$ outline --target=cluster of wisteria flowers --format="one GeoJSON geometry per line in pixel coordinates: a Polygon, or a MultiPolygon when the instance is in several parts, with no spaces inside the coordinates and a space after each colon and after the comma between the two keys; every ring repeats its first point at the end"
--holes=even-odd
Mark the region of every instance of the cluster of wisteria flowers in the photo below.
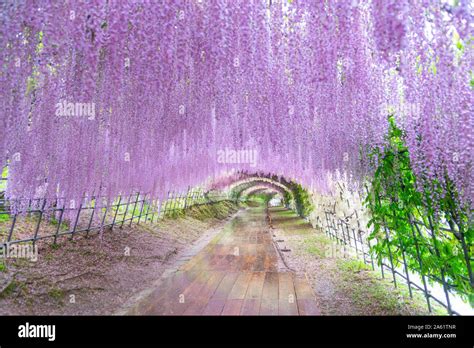
{"type": "Polygon", "coordinates": [[[5,1],[0,6],[0,153],[2,164],[9,164],[8,198],[44,196],[76,198],[102,194],[110,199],[136,191],[147,192],[158,199],[164,197],[169,189],[182,189],[220,175],[225,168],[216,159],[216,153],[225,149],[246,149],[259,153],[255,169],[247,163],[235,163],[235,169],[273,173],[324,189],[327,173],[347,173],[356,182],[361,182],[370,171],[366,157],[371,148],[383,145],[388,126],[386,104],[393,108],[398,125],[405,131],[415,173],[420,177],[437,178],[442,182],[449,176],[465,202],[472,202],[474,183],[473,158],[472,61],[473,10],[468,1],[461,0],[454,6],[442,1],[412,0],[334,1],[258,1],[240,0],[115,2],[95,1],[5,1]],[[58,103],[64,108],[58,114],[58,103]]]}

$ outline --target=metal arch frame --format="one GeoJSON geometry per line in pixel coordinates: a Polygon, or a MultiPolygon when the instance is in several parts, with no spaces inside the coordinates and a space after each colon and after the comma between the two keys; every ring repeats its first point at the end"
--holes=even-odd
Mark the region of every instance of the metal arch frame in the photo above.
{"type": "Polygon", "coordinates": [[[272,191],[273,194],[278,194],[283,195],[284,190],[282,190],[271,185],[265,184],[256,184],[258,185],[253,185],[246,188],[240,192],[240,194],[241,198],[242,196],[247,197],[257,193],[258,192],[268,190],[272,191]]]}
{"type": "Polygon", "coordinates": [[[284,191],[289,194],[293,197],[294,195],[292,191],[289,187],[284,184],[273,179],[266,177],[256,176],[252,176],[242,179],[238,180],[230,184],[227,188],[231,196],[234,195],[240,197],[242,191],[250,187],[255,186],[259,184],[268,185],[272,188],[277,189],[282,195],[284,191]],[[244,187],[241,189],[242,185],[244,187]]]}
{"type": "Polygon", "coordinates": [[[230,192],[230,196],[233,197],[238,200],[242,195],[243,192],[248,189],[258,186],[264,186],[269,189],[272,189],[279,192],[280,194],[284,195],[285,192],[288,192],[293,198],[293,194],[291,190],[288,190],[284,189],[278,185],[274,185],[273,183],[264,181],[254,180],[255,181],[245,182],[233,187],[233,188],[230,192]]]}

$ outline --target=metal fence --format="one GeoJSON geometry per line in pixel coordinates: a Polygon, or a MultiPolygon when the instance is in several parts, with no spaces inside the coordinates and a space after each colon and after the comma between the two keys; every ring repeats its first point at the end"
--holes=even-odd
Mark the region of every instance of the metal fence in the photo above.
{"type": "MultiPolygon", "coordinates": [[[[76,235],[83,234],[87,236],[91,233],[128,225],[144,223],[152,223],[196,205],[209,204],[231,199],[226,195],[217,193],[206,193],[199,189],[189,189],[185,192],[169,191],[166,201],[153,200],[146,194],[138,193],[119,197],[111,204],[107,204],[106,198],[100,197],[85,198],[77,205],[58,198],[53,202],[42,199],[31,199],[24,202],[25,210],[12,213],[10,203],[0,191],[0,249],[12,244],[25,243],[36,243],[43,240],[49,240],[56,244],[60,238],[68,238],[72,240],[76,235]]],[[[411,298],[414,290],[419,290],[425,298],[429,313],[433,310],[433,302],[446,309],[448,315],[460,315],[452,308],[451,301],[453,286],[446,280],[442,269],[439,275],[428,275],[421,273],[421,259],[418,254],[419,269],[408,266],[403,252],[401,260],[397,259],[390,253],[388,259],[375,259],[370,251],[371,245],[367,238],[367,232],[350,226],[345,220],[338,218],[333,211],[325,211],[326,225],[326,234],[340,245],[351,247],[360,258],[374,270],[379,269],[383,278],[390,274],[395,288],[401,283],[407,286],[411,298]],[[444,300],[432,294],[428,285],[430,281],[441,285],[444,293],[444,300]]],[[[421,221],[412,220],[413,237],[416,242],[416,231],[427,228],[421,221]]]]}
{"type": "Polygon", "coordinates": [[[228,199],[226,194],[206,193],[199,189],[189,189],[185,192],[170,191],[166,200],[160,201],[151,199],[148,194],[137,193],[125,196],[120,196],[111,204],[107,204],[107,200],[102,197],[83,198],[81,202],[68,201],[58,198],[51,202],[44,199],[31,199],[21,202],[26,208],[13,214],[12,202],[0,195],[0,249],[9,245],[29,242],[34,244],[39,241],[50,240],[56,244],[60,238],[68,237],[71,241],[78,234],[88,235],[93,232],[98,232],[108,228],[130,226],[134,223],[153,223],[168,216],[172,216],[175,212],[184,210],[197,205],[214,203],[228,199]]]}
{"type": "MultiPolygon", "coordinates": [[[[453,296],[451,292],[455,287],[446,280],[442,268],[439,275],[431,274],[425,274],[421,271],[422,267],[418,246],[416,243],[418,268],[408,267],[406,256],[402,251],[402,259],[396,259],[390,251],[388,259],[374,259],[373,255],[370,251],[371,245],[370,241],[366,238],[367,233],[357,228],[351,227],[348,222],[337,217],[333,211],[325,211],[326,225],[326,234],[340,245],[352,247],[357,256],[363,260],[365,264],[369,264],[373,270],[379,269],[383,278],[391,275],[394,286],[398,287],[399,283],[406,285],[408,289],[410,297],[413,298],[413,290],[419,290],[425,298],[428,309],[430,313],[433,311],[433,302],[444,308],[449,315],[459,315],[459,313],[452,308],[451,297],[453,296]],[[444,294],[443,298],[433,295],[429,285],[430,281],[441,286],[443,290],[444,294]],[[402,265],[397,268],[396,265],[402,265]]],[[[430,229],[419,221],[413,219],[412,226],[413,238],[417,244],[416,232],[422,229],[430,229]]],[[[386,230],[388,239],[390,234],[386,230]]]]}

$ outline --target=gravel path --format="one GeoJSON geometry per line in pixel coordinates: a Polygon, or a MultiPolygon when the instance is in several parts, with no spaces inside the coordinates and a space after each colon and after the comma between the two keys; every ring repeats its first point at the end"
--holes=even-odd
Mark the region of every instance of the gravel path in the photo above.
{"type": "Polygon", "coordinates": [[[359,259],[355,258],[351,250],[344,250],[327,237],[322,231],[315,229],[308,223],[293,212],[280,207],[269,208],[269,214],[274,233],[274,237],[280,248],[287,251],[282,253],[286,263],[292,270],[307,277],[315,293],[322,315],[427,315],[428,313],[421,294],[417,294],[413,300],[409,297],[408,292],[403,289],[397,289],[387,280],[382,278],[378,272],[373,271],[359,259]]]}

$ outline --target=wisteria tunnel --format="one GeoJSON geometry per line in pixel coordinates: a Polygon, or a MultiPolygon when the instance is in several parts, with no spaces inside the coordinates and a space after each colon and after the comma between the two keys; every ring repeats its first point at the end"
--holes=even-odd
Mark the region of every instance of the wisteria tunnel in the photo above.
{"type": "Polygon", "coordinates": [[[251,315],[474,315],[474,158],[474,70],[473,1],[464,0],[278,0],[58,1],[8,0],[0,2],[0,281],[0,314],[251,315]]]}

